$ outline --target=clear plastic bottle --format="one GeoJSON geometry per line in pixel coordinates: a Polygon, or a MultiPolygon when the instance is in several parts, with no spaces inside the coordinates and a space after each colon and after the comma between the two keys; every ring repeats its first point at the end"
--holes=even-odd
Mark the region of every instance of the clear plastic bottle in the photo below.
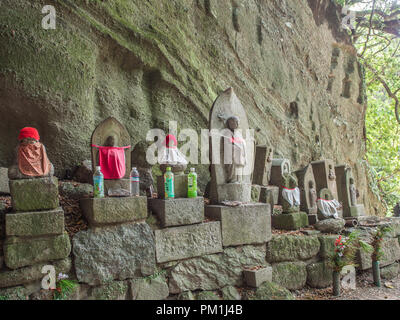
{"type": "Polygon", "coordinates": [[[188,190],[187,197],[189,198],[193,198],[197,197],[197,175],[195,171],[195,168],[191,168],[188,177],[188,190]]]}
{"type": "Polygon", "coordinates": [[[93,194],[94,198],[103,198],[104,196],[104,177],[101,171],[101,167],[100,166],[96,166],[96,170],[93,175],[93,194]]]}
{"type": "Polygon", "coordinates": [[[165,194],[165,199],[173,199],[174,197],[174,175],[172,171],[171,172],[171,167],[167,167],[166,170],[166,172],[164,174],[165,194]]]}
{"type": "Polygon", "coordinates": [[[130,190],[131,196],[139,196],[140,190],[140,182],[139,173],[136,167],[133,167],[131,172],[130,175],[130,190]]]}

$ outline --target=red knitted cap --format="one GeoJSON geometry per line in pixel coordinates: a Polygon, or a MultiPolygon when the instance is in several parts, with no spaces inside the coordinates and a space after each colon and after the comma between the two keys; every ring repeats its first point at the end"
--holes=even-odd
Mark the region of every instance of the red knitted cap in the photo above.
{"type": "Polygon", "coordinates": [[[21,140],[25,138],[32,138],[39,141],[40,139],[39,133],[38,133],[37,129],[30,127],[26,127],[21,129],[18,138],[18,140],[21,140]]]}

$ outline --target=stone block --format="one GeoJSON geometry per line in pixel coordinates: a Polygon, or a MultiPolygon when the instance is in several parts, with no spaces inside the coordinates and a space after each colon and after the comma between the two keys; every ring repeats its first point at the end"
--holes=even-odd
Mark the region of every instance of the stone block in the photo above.
{"type": "Polygon", "coordinates": [[[67,273],[70,271],[72,264],[70,258],[64,258],[66,259],[56,261],[48,262],[41,263],[30,266],[19,268],[15,270],[4,270],[0,272],[0,288],[15,286],[32,282],[43,278],[44,276],[41,271],[44,265],[54,265],[56,272],[56,274],[63,273],[67,273]]]}
{"type": "Polygon", "coordinates": [[[355,206],[350,206],[349,209],[350,217],[355,217],[364,216],[366,215],[365,208],[363,204],[358,204],[355,206]]]}
{"type": "Polygon", "coordinates": [[[251,188],[251,201],[254,202],[259,202],[260,198],[261,186],[259,185],[252,185],[251,188]]]}
{"type": "MultiPolygon", "coordinates": [[[[175,174],[174,177],[174,188],[175,198],[187,198],[188,182],[188,178],[187,174],[175,174]]],[[[163,176],[157,176],[157,185],[158,197],[161,199],[165,199],[165,195],[164,178],[163,176]]]]}
{"type": "Polygon", "coordinates": [[[255,270],[244,270],[243,273],[245,280],[246,284],[251,287],[257,288],[263,283],[267,281],[271,282],[272,280],[272,267],[268,266],[269,267],[262,268],[255,270]]]}
{"type": "Polygon", "coordinates": [[[28,211],[49,210],[59,208],[58,183],[58,179],[55,177],[48,177],[46,178],[24,179],[14,180],[10,180],[9,184],[12,200],[12,204],[14,211],[28,211]]]}
{"type": "Polygon", "coordinates": [[[254,292],[256,293],[250,292],[248,292],[246,296],[247,300],[259,300],[263,301],[268,300],[296,300],[295,296],[288,290],[285,288],[275,283],[271,282],[265,282],[254,292]]]}
{"type": "Polygon", "coordinates": [[[308,226],[308,215],[304,212],[297,212],[293,213],[288,213],[282,214],[272,215],[272,227],[276,229],[289,230],[297,230],[304,227],[308,226]]]}
{"type": "Polygon", "coordinates": [[[225,287],[221,289],[223,300],[230,300],[228,301],[237,300],[241,300],[241,296],[237,289],[233,286],[225,286],[225,287]]]}
{"type": "Polygon", "coordinates": [[[91,198],[81,199],[80,204],[83,214],[86,218],[92,227],[100,226],[124,223],[142,220],[146,219],[148,214],[147,209],[147,197],[141,196],[136,197],[117,197],[91,198]]]}
{"type": "Polygon", "coordinates": [[[14,213],[10,213],[6,215],[6,235],[9,236],[30,237],[50,235],[59,235],[64,233],[64,213],[61,207],[56,209],[47,211],[24,212],[14,213]]]}
{"type": "Polygon", "coordinates": [[[225,184],[217,185],[217,187],[218,199],[220,203],[225,200],[228,201],[237,201],[241,202],[246,203],[251,201],[251,184],[249,183],[227,183],[225,184]]]}
{"type": "MultiPolygon", "coordinates": [[[[385,238],[383,242],[382,247],[383,255],[380,261],[380,266],[383,267],[390,265],[399,260],[400,260],[400,244],[396,238],[385,238]]],[[[357,260],[358,268],[362,270],[366,270],[367,269],[372,268],[372,262],[371,253],[366,252],[360,249],[357,254],[357,260]]]]}
{"type": "Polygon", "coordinates": [[[277,235],[272,237],[271,241],[267,245],[267,258],[268,262],[272,263],[288,261],[307,260],[312,258],[316,256],[320,249],[320,243],[316,236],[308,236],[286,235],[277,235]]]}
{"type": "Polygon", "coordinates": [[[266,186],[261,188],[259,201],[263,203],[269,203],[275,205],[277,205],[279,200],[279,187],[277,186],[266,186]]]}
{"type": "Polygon", "coordinates": [[[109,227],[96,231],[92,229],[78,232],[73,239],[73,252],[75,259],[75,268],[77,277],[79,281],[93,285],[105,284],[112,280],[121,280],[152,275],[156,269],[154,236],[150,227],[145,223],[133,223],[122,225],[109,227]]]}
{"type": "Polygon", "coordinates": [[[317,288],[324,288],[328,287],[332,285],[332,270],[329,266],[327,262],[323,261],[321,262],[312,263],[308,265],[307,266],[307,283],[310,287],[317,288]]]}
{"type": "Polygon", "coordinates": [[[271,239],[271,210],[269,204],[255,203],[251,204],[246,204],[239,206],[233,207],[214,205],[206,206],[206,216],[212,218],[210,219],[221,221],[222,243],[224,247],[248,244],[259,244],[267,242],[271,239]]]}
{"type": "Polygon", "coordinates": [[[380,273],[383,280],[384,279],[390,280],[395,278],[399,275],[400,271],[400,263],[397,262],[387,266],[380,269],[380,273]]]}
{"type": "Polygon", "coordinates": [[[158,216],[160,220],[162,227],[167,227],[193,224],[200,223],[204,221],[204,197],[198,197],[196,198],[180,198],[164,200],[165,199],[149,199],[149,204],[150,210],[158,216]]]}
{"type": "Polygon", "coordinates": [[[272,164],[273,148],[269,146],[264,145],[256,146],[254,166],[253,175],[253,183],[259,185],[268,185],[270,180],[272,164]]]}
{"type": "Polygon", "coordinates": [[[222,252],[221,226],[219,221],[217,222],[212,222],[186,226],[175,227],[159,230],[155,230],[156,254],[158,264],[159,263],[178,260],[215,253],[222,252]]]}
{"type": "Polygon", "coordinates": [[[89,300],[126,300],[129,286],[128,282],[124,281],[112,281],[109,283],[92,288],[89,298],[89,300]]]}
{"type": "Polygon", "coordinates": [[[318,218],[317,214],[310,214],[309,213],[308,218],[309,225],[313,225],[317,223],[318,222],[318,218]]]}
{"type": "Polygon", "coordinates": [[[130,189],[130,180],[128,179],[105,179],[104,182],[104,189],[105,195],[108,195],[108,191],[111,189],[115,190],[116,189],[123,189],[129,191],[130,189]]]}
{"type": "Polygon", "coordinates": [[[335,242],[339,235],[322,235],[318,237],[321,245],[319,255],[322,259],[326,259],[333,255],[335,247],[335,242]]]}
{"type": "Polygon", "coordinates": [[[138,279],[130,280],[130,284],[131,296],[133,300],[162,300],[166,299],[169,295],[169,289],[166,280],[164,276],[158,275],[160,276],[150,276],[146,278],[142,278],[138,279]]]}
{"type": "Polygon", "coordinates": [[[273,265],[273,282],[274,282],[290,290],[297,290],[303,288],[305,285],[307,280],[307,276],[306,263],[298,261],[296,262],[286,262],[278,263],[273,265]]]}
{"type": "Polygon", "coordinates": [[[10,192],[9,183],[8,172],[8,168],[5,168],[1,167],[0,170],[0,194],[9,194],[10,192]]]}
{"type": "Polygon", "coordinates": [[[345,225],[345,220],[340,218],[334,219],[335,218],[330,218],[328,219],[322,220],[315,224],[314,228],[324,233],[338,233],[342,231],[344,229],[345,225]]]}
{"type": "Polygon", "coordinates": [[[67,232],[61,235],[41,238],[27,238],[11,237],[7,238],[4,244],[4,257],[6,266],[12,269],[33,265],[42,262],[63,259],[69,256],[71,249],[70,241],[67,232]]]}

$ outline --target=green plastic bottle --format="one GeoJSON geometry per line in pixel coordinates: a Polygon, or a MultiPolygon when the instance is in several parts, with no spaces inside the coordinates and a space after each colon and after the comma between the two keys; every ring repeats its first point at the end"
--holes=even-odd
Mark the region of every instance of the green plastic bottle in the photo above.
{"type": "Polygon", "coordinates": [[[165,172],[164,175],[165,196],[165,199],[172,199],[175,197],[174,192],[174,175],[172,171],[171,172],[171,167],[167,167],[165,172]]]}
{"type": "Polygon", "coordinates": [[[195,172],[195,168],[191,168],[188,177],[188,192],[187,194],[188,198],[193,198],[197,197],[197,173],[195,172]]]}

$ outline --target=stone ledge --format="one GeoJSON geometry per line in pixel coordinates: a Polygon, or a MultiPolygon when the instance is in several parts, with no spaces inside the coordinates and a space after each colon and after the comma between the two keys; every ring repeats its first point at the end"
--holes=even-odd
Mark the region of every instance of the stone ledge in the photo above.
{"type": "Polygon", "coordinates": [[[220,222],[208,222],[210,223],[205,223],[193,225],[168,228],[154,231],[155,235],[156,251],[157,262],[160,263],[195,257],[209,254],[222,252],[222,244],[220,222]]]}
{"type": "Polygon", "coordinates": [[[181,198],[164,200],[162,199],[149,199],[149,205],[150,209],[153,213],[157,214],[160,220],[162,227],[167,227],[193,224],[200,223],[204,221],[204,200],[201,196],[196,198],[181,198]]]}
{"type": "Polygon", "coordinates": [[[11,236],[30,237],[35,236],[58,235],[62,234],[64,231],[64,213],[61,207],[56,209],[48,211],[25,212],[19,213],[10,213],[6,215],[6,236],[11,236]]]}
{"type": "Polygon", "coordinates": [[[243,273],[245,280],[247,285],[251,287],[257,288],[263,283],[267,281],[271,282],[272,280],[272,269],[271,265],[266,267],[255,270],[244,270],[243,273]]]}
{"type": "Polygon", "coordinates": [[[58,185],[58,179],[55,177],[45,177],[47,178],[24,179],[14,180],[10,180],[9,183],[13,209],[17,212],[22,211],[28,211],[49,210],[59,208],[58,185]]]}
{"type": "Polygon", "coordinates": [[[301,228],[306,227],[308,224],[308,215],[304,212],[298,212],[296,213],[289,213],[291,214],[284,213],[272,216],[272,224],[273,228],[277,229],[288,230],[297,230],[301,228]]]}
{"type": "Polygon", "coordinates": [[[94,198],[81,199],[80,204],[83,214],[86,218],[91,226],[96,227],[106,225],[118,224],[128,222],[132,222],[146,219],[148,214],[147,209],[147,197],[140,196],[138,197],[116,197],[94,198]]]}
{"type": "Polygon", "coordinates": [[[67,233],[61,234],[63,235],[42,238],[24,239],[25,238],[11,237],[7,238],[4,244],[4,257],[6,266],[11,269],[16,269],[18,268],[36,264],[41,262],[55,260],[63,259],[69,256],[71,249],[70,241],[67,233]]]}
{"type": "Polygon", "coordinates": [[[216,220],[221,221],[222,243],[224,247],[248,244],[260,244],[268,242],[272,238],[271,227],[271,211],[270,204],[254,203],[252,204],[247,204],[235,207],[222,206],[218,205],[212,205],[206,206],[206,216],[216,220]]]}

